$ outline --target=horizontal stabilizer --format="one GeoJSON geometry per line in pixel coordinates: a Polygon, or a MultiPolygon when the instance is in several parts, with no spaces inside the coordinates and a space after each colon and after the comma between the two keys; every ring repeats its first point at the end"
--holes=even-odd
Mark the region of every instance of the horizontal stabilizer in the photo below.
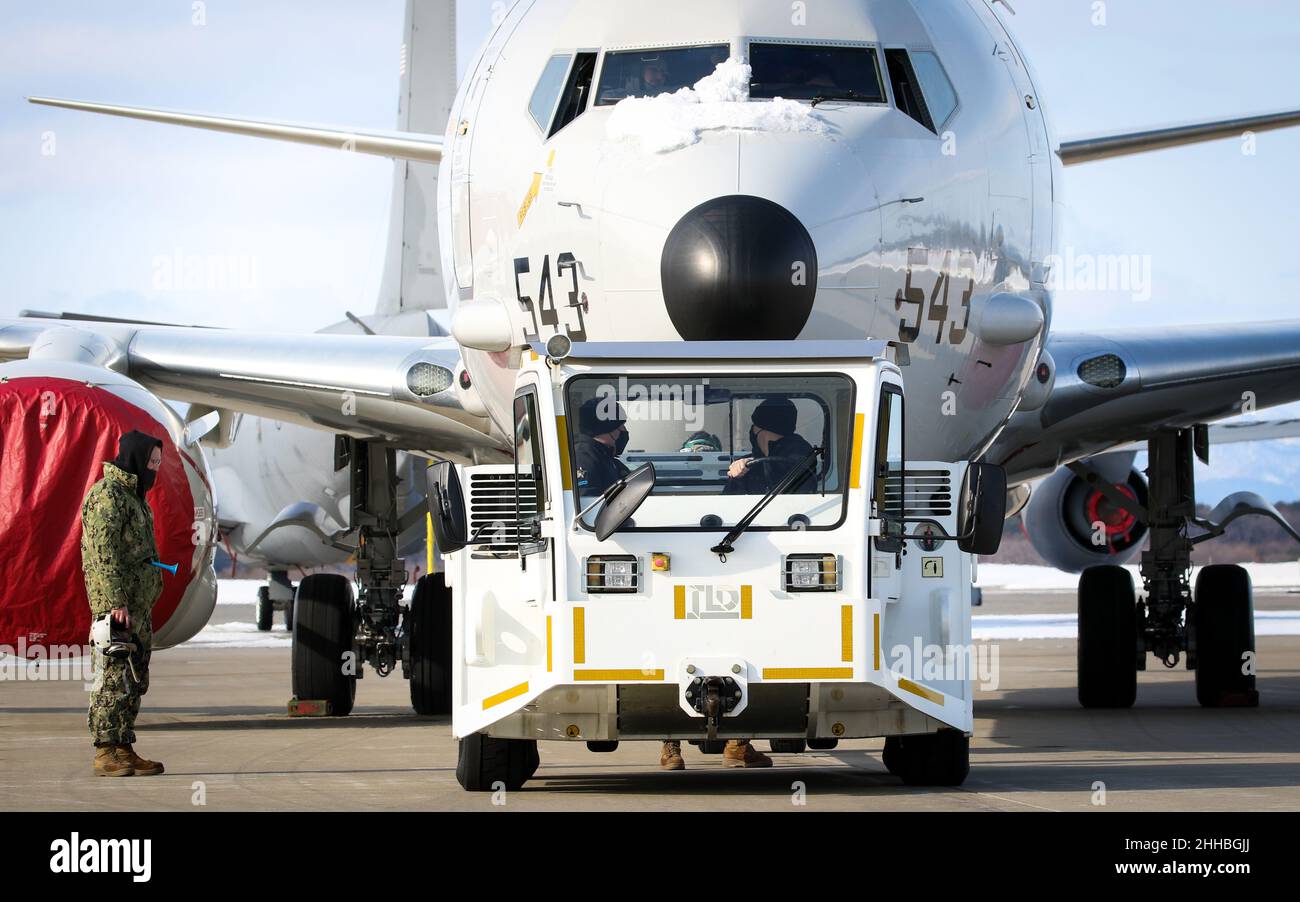
{"type": "Polygon", "coordinates": [[[1300,125],[1300,111],[1289,111],[1250,117],[1186,125],[1147,131],[1098,137],[1091,137],[1063,142],[1057,153],[1065,165],[1075,165],[1105,159],[1242,135],[1247,132],[1260,132],[1300,125]]]}
{"type": "Polygon", "coordinates": [[[351,129],[331,126],[243,119],[199,113],[151,109],[30,96],[29,102],[36,104],[249,136],[266,138],[406,160],[437,163],[441,160],[443,136],[406,132],[391,132],[351,129]]]}

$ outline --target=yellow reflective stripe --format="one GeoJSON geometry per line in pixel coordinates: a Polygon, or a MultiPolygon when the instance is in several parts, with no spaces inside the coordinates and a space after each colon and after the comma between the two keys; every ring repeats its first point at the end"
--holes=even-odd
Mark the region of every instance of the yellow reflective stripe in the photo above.
{"type": "Polygon", "coordinates": [[[634,669],[592,669],[588,670],[574,670],[574,680],[579,681],[624,682],[629,681],[662,681],[665,677],[665,671],[661,669],[654,670],[634,669]]]}
{"type": "Polygon", "coordinates": [[[856,414],[850,469],[850,489],[858,489],[861,485],[860,471],[865,427],[865,414],[856,414]]]}
{"type": "Polygon", "coordinates": [[[427,560],[426,573],[433,574],[435,569],[435,538],[431,513],[426,513],[426,552],[427,560]]]}
{"type": "Polygon", "coordinates": [[[876,613],[874,617],[874,665],[875,669],[879,670],[881,666],[880,626],[880,614],[876,613]]]}
{"type": "Polygon", "coordinates": [[[542,179],[542,173],[534,173],[530,187],[522,203],[517,215],[517,222],[519,227],[522,227],[530,209],[538,195],[542,179]]]}
{"type": "Polygon", "coordinates": [[[482,701],[482,706],[484,710],[488,709],[509,700],[529,692],[529,683],[525,682],[516,686],[486,698],[482,701]]]}
{"type": "Polygon", "coordinates": [[[842,662],[853,662],[853,605],[844,605],[841,609],[841,628],[842,662]]]}
{"type": "Polygon", "coordinates": [[[752,593],[752,586],[748,585],[741,585],[741,619],[752,619],[752,610],[753,606],[752,593]]]}
{"type": "Polygon", "coordinates": [[[548,615],[546,619],[547,662],[547,672],[553,672],[553,652],[552,629],[552,617],[548,615]]]}
{"type": "Polygon", "coordinates": [[[674,586],[674,620],[685,620],[685,596],[686,588],[683,584],[674,586]]]}
{"type": "Polygon", "coordinates": [[[899,688],[912,693],[940,705],[944,704],[944,697],[941,693],[915,683],[909,680],[899,678],[899,688]]]}
{"type": "Polygon", "coordinates": [[[556,417],[559,455],[562,477],[562,486],[565,491],[572,490],[571,474],[566,416],[560,415],[556,417]]]}
{"type": "Polygon", "coordinates": [[[764,680],[810,680],[815,679],[838,680],[849,680],[853,678],[853,667],[845,668],[765,668],[761,671],[764,680]]]}
{"type": "Polygon", "coordinates": [[[574,607],[573,612],[573,660],[575,664],[585,663],[585,610],[581,607],[574,607]]]}

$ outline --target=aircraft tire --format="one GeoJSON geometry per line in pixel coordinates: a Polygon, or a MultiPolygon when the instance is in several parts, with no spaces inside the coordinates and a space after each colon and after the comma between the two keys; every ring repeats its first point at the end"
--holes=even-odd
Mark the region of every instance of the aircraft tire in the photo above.
{"type": "Polygon", "coordinates": [[[1136,700],[1138,631],[1136,603],[1133,580],[1128,571],[1114,564],[1087,568],[1079,577],[1078,602],[1077,689],[1080,704],[1086,708],[1130,708],[1136,700]]]}
{"type": "Polygon", "coordinates": [[[769,739],[770,750],[777,753],[802,754],[806,750],[807,744],[806,740],[800,739],[769,739]]]}
{"type": "Polygon", "coordinates": [[[257,600],[255,606],[255,612],[257,629],[263,632],[271,630],[274,610],[274,606],[269,597],[269,588],[262,585],[257,592],[257,600]]]}
{"type": "Polygon", "coordinates": [[[1198,574],[1195,589],[1194,621],[1197,656],[1195,678],[1197,701],[1204,707],[1257,707],[1259,699],[1253,667],[1246,668],[1247,657],[1254,658],[1255,642],[1252,590],[1250,579],[1244,568],[1234,565],[1211,565],[1203,568],[1198,574]]]}
{"type": "Polygon", "coordinates": [[[407,616],[410,654],[409,688],[412,705],[417,714],[426,716],[451,714],[452,705],[452,591],[446,584],[442,572],[422,577],[417,581],[407,616]]]}
{"type": "Polygon", "coordinates": [[[347,716],[354,706],[357,674],[345,672],[344,655],[352,651],[354,633],[352,584],[345,576],[336,574],[312,574],[302,579],[297,588],[295,599],[296,615],[293,626],[292,657],[293,696],[303,700],[327,700],[332,716],[347,716]]]}

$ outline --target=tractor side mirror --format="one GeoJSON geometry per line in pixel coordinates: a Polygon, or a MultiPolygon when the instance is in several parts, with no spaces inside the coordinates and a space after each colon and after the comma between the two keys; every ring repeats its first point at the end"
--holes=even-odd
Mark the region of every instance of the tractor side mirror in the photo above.
{"type": "Polygon", "coordinates": [[[994,555],[1000,546],[1005,520],[1007,492],[1006,471],[1001,467],[987,463],[972,463],[967,471],[961,494],[958,530],[960,551],[981,555],[994,555]]]}
{"type": "Polygon", "coordinates": [[[598,540],[603,541],[621,527],[636,511],[655,487],[656,474],[652,463],[646,463],[631,473],[614,488],[603,504],[595,522],[595,532],[598,540]]]}
{"type": "Polygon", "coordinates": [[[466,506],[460,481],[454,465],[445,461],[432,464],[428,470],[428,499],[437,549],[444,554],[455,552],[465,547],[469,542],[466,506]]]}

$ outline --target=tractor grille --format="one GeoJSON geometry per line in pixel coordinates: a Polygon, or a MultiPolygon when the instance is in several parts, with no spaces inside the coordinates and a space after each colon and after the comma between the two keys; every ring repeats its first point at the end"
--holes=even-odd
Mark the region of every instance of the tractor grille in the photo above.
{"type": "Polygon", "coordinates": [[[537,502],[535,482],[531,477],[520,475],[518,487],[518,504],[516,505],[515,473],[509,471],[498,473],[476,473],[471,476],[469,492],[469,526],[471,535],[481,528],[486,527],[472,551],[492,554],[496,556],[516,556],[517,544],[523,537],[515,514],[536,511],[537,502]]]}
{"type": "Polygon", "coordinates": [[[889,515],[896,516],[900,513],[907,518],[940,518],[952,516],[954,506],[950,472],[946,470],[908,470],[901,476],[895,472],[886,479],[886,510],[889,515]]]}

